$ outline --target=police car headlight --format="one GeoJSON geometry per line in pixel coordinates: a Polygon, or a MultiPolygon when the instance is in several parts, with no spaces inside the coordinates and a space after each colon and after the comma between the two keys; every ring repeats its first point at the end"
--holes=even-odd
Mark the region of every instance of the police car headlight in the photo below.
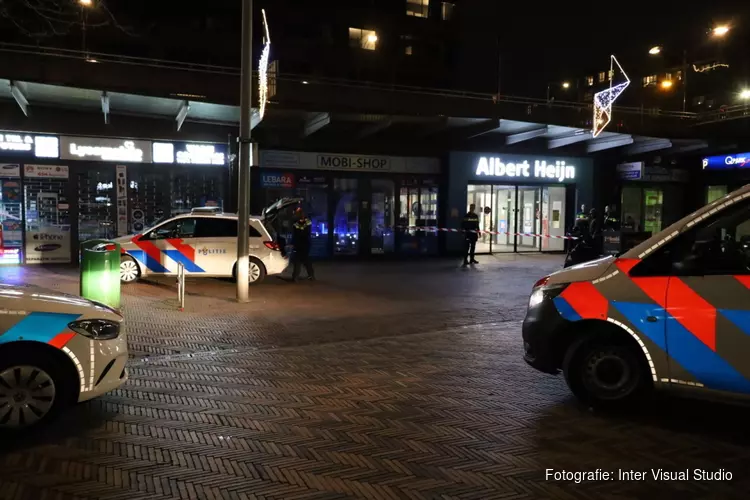
{"type": "Polygon", "coordinates": [[[529,300],[529,309],[539,306],[545,299],[553,299],[559,295],[569,284],[557,284],[559,285],[543,286],[538,287],[533,290],[529,300]]]}
{"type": "Polygon", "coordinates": [[[89,320],[81,320],[73,322],[68,325],[68,328],[75,332],[92,339],[97,340],[109,340],[117,338],[120,332],[120,324],[114,321],[98,319],[93,319],[89,320]]]}

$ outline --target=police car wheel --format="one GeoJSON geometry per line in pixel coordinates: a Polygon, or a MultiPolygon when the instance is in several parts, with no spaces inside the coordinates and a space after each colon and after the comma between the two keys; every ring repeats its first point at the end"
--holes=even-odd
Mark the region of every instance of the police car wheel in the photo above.
{"type": "Polygon", "coordinates": [[[617,406],[629,403],[644,396],[648,387],[647,374],[639,355],[630,345],[613,340],[587,341],[571,347],[562,367],[567,384],[577,398],[588,404],[602,406],[617,406]]]}
{"type": "MultiPolygon", "coordinates": [[[[264,264],[258,259],[251,257],[248,264],[248,281],[250,285],[255,285],[261,283],[265,279],[266,275],[266,270],[264,264]]],[[[236,279],[236,263],[233,272],[233,278],[236,279]]]]}
{"type": "Polygon", "coordinates": [[[120,279],[123,284],[133,283],[133,282],[137,281],[140,276],[140,271],[137,264],[133,258],[129,256],[124,256],[121,258],[120,269],[120,279]]]}
{"type": "Polygon", "coordinates": [[[47,420],[61,408],[67,401],[68,388],[65,384],[65,379],[54,361],[41,354],[14,353],[13,359],[0,363],[0,431],[15,432],[31,428],[47,420]]]}

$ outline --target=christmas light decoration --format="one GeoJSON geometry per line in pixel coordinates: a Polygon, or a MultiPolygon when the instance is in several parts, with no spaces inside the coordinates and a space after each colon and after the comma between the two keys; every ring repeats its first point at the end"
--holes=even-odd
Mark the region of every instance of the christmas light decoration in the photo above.
{"type": "Polygon", "coordinates": [[[593,137],[597,137],[606,127],[610,123],[612,116],[612,110],[614,101],[619,97],[630,84],[630,80],[615,57],[616,56],[610,55],[610,69],[609,74],[610,88],[594,94],[594,112],[592,128],[592,133],[593,137]],[[625,79],[625,82],[613,86],[614,74],[614,68],[615,64],[625,79]]]}
{"type": "Polygon", "coordinates": [[[268,98],[268,72],[270,56],[270,47],[271,43],[268,25],[264,8],[262,11],[263,23],[265,33],[264,38],[264,45],[259,64],[259,118],[262,120],[264,116],[268,98]]]}

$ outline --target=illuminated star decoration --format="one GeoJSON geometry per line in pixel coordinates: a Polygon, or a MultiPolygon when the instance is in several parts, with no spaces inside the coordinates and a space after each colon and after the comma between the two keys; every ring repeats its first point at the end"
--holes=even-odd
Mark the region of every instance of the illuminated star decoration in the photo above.
{"type": "Polygon", "coordinates": [[[270,47],[271,43],[268,25],[264,8],[262,12],[264,29],[265,33],[264,40],[264,45],[259,64],[259,119],[263,119],[268,98],[268,71],[270,55],[270,47]]]}
{"type": "Polygon", "coordinates": [[[594,95],[594,112],[592,136],[597,137],[607,126],[611,120],[613,103],[624,91],[630,85],[630,80],[615,57],[611,55],[609,76],[610,86],[608,89],[599,92],[594,95]],[[614,70],[615,64],[625,78],[625,82],[613,86],[614,70]]]}

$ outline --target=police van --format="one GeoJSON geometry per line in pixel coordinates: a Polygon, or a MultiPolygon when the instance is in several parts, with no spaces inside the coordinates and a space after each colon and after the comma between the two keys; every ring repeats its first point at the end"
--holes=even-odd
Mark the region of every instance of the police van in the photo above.
{"type": "MultiPolygon", "coordinates": [[[[236,268],[238,220],[237,214],[223,213],[219,207],[201,207],[158,223],[142,233],[115,239],[121,246],[120,278],[122,283],[131,283],[143,277],[153,275],[176,275],[179,263],[183,265],[186,275],[196,277],[234,277],[236,268]]],[[[281,274],[288,265],[288,259],[272,225],[279,212],[288,207],[298,204],[302,200],[295,198],[283,198],[264,210],[262,216],[250,216],[249,239],[249,280],[251,284],[259,284],[266,276],[281,274]]]]}
{"type": "Polygon", "coordinates": [[[750,397],[750,189],[749,185],[700,209],[618,257],[607,257],[565,269],[540,279],[533,287],[523,328],[524,358],[532,367],[552,375],[562,372],[571,391],[580,399],[590,404],[613,405],[630,402],[643,396],[653,389],[687,392],[698,397],[750,397]]]}

